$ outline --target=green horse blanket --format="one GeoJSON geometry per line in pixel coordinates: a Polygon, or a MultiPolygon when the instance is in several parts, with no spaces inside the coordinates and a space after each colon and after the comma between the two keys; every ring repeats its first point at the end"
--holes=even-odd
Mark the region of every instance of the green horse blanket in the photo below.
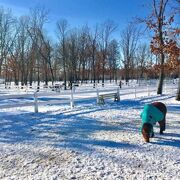
{"type": "Polygon", "coordinates": [[[163,120],[164,116],[164,115],[159,109],[154,106],[150,104],[148,104],[144,106],[143,112],[141,112],[140,117],[141,115],[142,122],[140,132],[142,129],[142,127],[144,123],[150,123],[152,126],[156,124],[156,122],[163,120]]]}

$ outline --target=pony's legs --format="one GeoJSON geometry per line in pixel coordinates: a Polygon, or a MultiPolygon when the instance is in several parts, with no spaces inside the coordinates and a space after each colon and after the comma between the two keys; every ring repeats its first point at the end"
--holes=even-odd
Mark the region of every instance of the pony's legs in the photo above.
{"type": "Polygon", "coordinates": [[[154,132],[152,132],[151,137],[152,139],[154,136],[154,132]]]}
{"type": "Polygon", "coordinates": [[[146,135],[143,133],[143,137],[145,141],[146,142],[150,142],[150,137],[146,135]]]}
{"type": "Polygon", "coordinates": [[[144,123],[142,127],[142,134],[145,141],[146,142],[150,142],[151,134],[152,131],[153,133],[153,126],[149,123],[144,123]]]}
{"type": "Polygon", "coordinates": [[[163,134],[163,131],[165,131],[166,125],[165,119],[163,119],[163,120],[158,122],[160,127],[160,134],[163,134]]]}
{"type": "Polygon", "coordinates": [[[165,105],[166,104],[164,104],[160,102],[155,102],[151,104],[153,105],[161,111],[164,115],[164,119],[163,120],[158,122],[160,127],[160,134],[163,134],[163,131],[165,131],[166,126],[165,128],[166,124],[166,117],[167,109],[165,105]]]}

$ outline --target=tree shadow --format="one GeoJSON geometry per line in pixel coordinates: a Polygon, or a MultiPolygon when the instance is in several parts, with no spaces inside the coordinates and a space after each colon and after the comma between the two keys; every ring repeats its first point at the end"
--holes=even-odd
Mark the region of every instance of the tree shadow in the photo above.
{"type": "MultiPolygon", "coordinates": [[[[2,112],[0,116],[1,116],[0,127],[0,142],[11,143],[43,143],[48,144],[55,147],[74,149],[81,151],[92,151],[95,147],[110,148],[133,148],[140,147],[131,143],[127,143],[102,139],[96,139],[92,136],[96,133],[106,132],[110,131],[115,132],[128,131],[135,132],[139,133],[140,122],[141,123],[140,119],[137,115],[133,117],[126,117],[126,115],[120,115],[119,120],[114,123],[102,120],[97,117],[88,117],[88,113],[101,112],[106,109],[117,110],[126,110],[130,112],[133,109],[140,109],[144,106],[143,101],[139,100],[123,100],[116,103],[111,101],[103,106],[99,106],[95,105],[94,100],[86,101],[91,104],[86,106],[80,106],[71,110],[53,113],[54,112],[38,113],[38,114],[26,112],[21,111],[21,114],[15,114],[15,112],[9,113],[2,112]]],[[[154,143],[159,144],[172,146],[179,147],[178,142],[180,141],[176,140],[163,139],[159,138],[159,141],[154,143]]],[[[164,136],[179,137],[179,134],[168,133],[164,136]]],[[[171,110],[174,110],[173,106],[171,110]]]]}
{"type": "Polygon", "coordinates": [[[4,116],[1,114],[2,119],[0,125],[0,142],[8,143],[12,144],[17,143],[44,143],[52,146],[64,148],[75,149],[81,151],[92,151],[95,147],[118,148],[135,148],[135,145],[108,140],[103,140],[95,139],[91,136],[95,133],[99,133],[102,131],[121,131],[123,127],[119,126],[119,127],[114,124],[109,124],[98,119],[94,118],[89,118],[85,116],[87,112],[88,113],[99,111],[98,109],[93,109],[86,111],[82,112],[66,113],[53,114],[45,113],[41,113],[37,114],[31,113],[21,113],[20,115],[8,114],[5,113],[4,116]]]}
{"type": "Polygon", "coordinates": [[[169,99],[176,96],[170,95],[172,96],[162,95],[164,94],[160,95],[153,96],[149,97],[151,96],[141,98],[140,101],[140,102],[144,102],[145,100],[149,100],[150,103],[156,101],[164,100],[169,99]]]}
{"type": "Polygon", "coordinates": [[[168,110],[168,112],[170,112],[174,114],[180,114],[180,105],[178,104],[172,104],[174,105],[169,105],[167,106],[168,110]]]}
{"type": "Polygon", "coordinates": [[[167,139],[159,137],[157,142],[151,142],[151,144],[161,145],[166,146],[170,146],[180,148],[180,140],[174,139],[167,139]]]}
{"type": "Polygon", "coordinates": [[[174,137],[172,138],[176,137],[174,138],[180,138],[180,134],[174,133],[166,133],[166,132],[162,135],[165,137],[174,137]]]}

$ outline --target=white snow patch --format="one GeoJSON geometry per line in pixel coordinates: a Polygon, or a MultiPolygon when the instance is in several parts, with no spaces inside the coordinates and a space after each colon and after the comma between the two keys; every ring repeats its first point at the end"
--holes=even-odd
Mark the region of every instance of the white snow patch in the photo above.
{"type": "Polygon", "coordinates": [[[70,179],[87,180],[102,179],[107,180],[130,179],[160,179],[158,180],[167,179],[180,179],[180,102],[174,101],[175,97],[169,95],[144,97],[134,100],[123,100],[117,103],[110,101],[103,106],[96,105],[94,101],[83,102],[71,110],[68,105],[54,106],[53,105],[41,107],[41,113],[33,113],[33,107],[16,108],[1,110],[0,117],[0,179],[70,179]],[[160,101],[165,103],[168,109],[167,118],[167,128],[164,135],[159,135],[159,128],[155,126],[155,138],[152,138],[150,143],[145,143],[139,131],[141,121],[139,116],[145,103],[149,103],[155,101],[160,101]]]}

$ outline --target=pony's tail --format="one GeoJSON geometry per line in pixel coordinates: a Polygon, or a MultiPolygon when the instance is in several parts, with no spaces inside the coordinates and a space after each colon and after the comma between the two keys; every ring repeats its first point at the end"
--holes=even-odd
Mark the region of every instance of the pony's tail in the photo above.
{"type": "Polygon", "coordinates": [[[145,141],[145,142],[149,142],[151,140],[149,140],[151,136],[151,135],[153,132],[153,126],[149,123],[144,123],[142,127],[142,134],[145,141]]]}

